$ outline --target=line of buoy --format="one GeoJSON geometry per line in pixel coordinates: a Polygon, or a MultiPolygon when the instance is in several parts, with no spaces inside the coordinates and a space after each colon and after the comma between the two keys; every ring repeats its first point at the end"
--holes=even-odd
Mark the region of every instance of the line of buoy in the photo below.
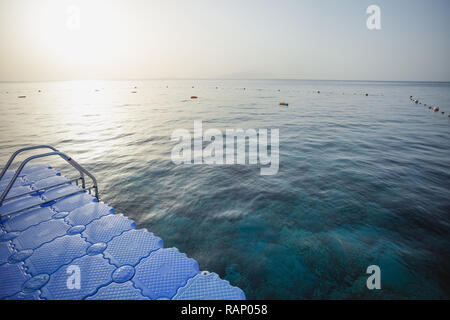
{"type": "MultiPolygon", "coordinates": [[[[428,107],[428,109],[433,111],[434,112],[439,112],[439,110],[440,110],[438,106],[429,106],[426,104],[422,104],[426,107],[428,107]]],[[[410,96],[410,100],[415,104],[421,104],[423,103],[418,100],[419,99],[414,99],[413,96],[410,96]]],[[[442,113],[440,114],[445,115],[445,112],[443,111],[440,112],[442,113]]],[[[448,116],[450,117],[450,113],[448,116]]]]}

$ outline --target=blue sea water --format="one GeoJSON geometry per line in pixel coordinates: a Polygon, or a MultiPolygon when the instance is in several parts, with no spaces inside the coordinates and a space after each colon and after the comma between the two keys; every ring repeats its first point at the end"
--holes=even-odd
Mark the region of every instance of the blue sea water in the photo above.
{"type": "MultiPolygon", "coordinates": [[[[146,81],[76,81],[72,82],[0,83],[0,163],[5,163],[12,152],[20,147],[37,144],[51,144],[73,157],[95,174],[98,179],[102,200],[135,220],[139,227],[147,228],[164,239],[166,247],[175,246],[198,261],[202,270],[213,271],[244,290],[248,299],[365,299],[416,298],[435,299],[450,298],[450,93],[450,83],[326,81],[273,80],[150,80],[146,81]],[[193,120],[202,120],[204,129],[275,128],[280,129],[280,167],[277,175],[261,176],[259,165],[175,165],[171,160],[171,151],[175,143],[169,138],[174,130],[184,128],[193,132],[193,120]],[[381,290],[368,290],[366,268],[373,263],[381,268],[381,290]],[[423,105],[410,103],[410,95],[429,105],[439,106],[441,112],[433,112],[423,105]],[[288,101],[289,106],[278,106],[279,101],[288,101]],[[191,101],[191,94],[200,97],[191,101]]],[[[48,160],[69,176],[76,176],[57,159],[48,160]]]]}

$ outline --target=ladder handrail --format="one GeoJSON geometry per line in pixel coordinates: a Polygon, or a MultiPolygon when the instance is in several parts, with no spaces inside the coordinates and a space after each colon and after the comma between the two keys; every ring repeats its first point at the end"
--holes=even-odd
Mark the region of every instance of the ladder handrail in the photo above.
{"type": "Polygon", "coordinates": [[[56,152],[58,152],[59,151],[55,148],[49,145],[35,145],[37,146],[32,146],[23,148],[18,150],[13,153],[6,164],[2,170],[0,174],[0,180],[1,180],[6,172],[9,168],[16,156],[20,153],[30,150],[47,148],[52,150],[56,152]]]}
{"type": "MultiPolygon", "coordinates": [[[[95,191],[95,196],[98,200],[98,188],[97,181],[93,175],[75,161],[75,160],[63,153],[58,151],[51,152],[32,156],[31,156],[26,159],[22,162],[3,192],[0,197],[0,206],[2,205],[4,200],[26,164],[30,161],[36,159],[55,155],[59,156],[72,166],[79,171],[82,177],[84,177],[83,173],[90,177],[93,182],[93,187],[95,191]]],[[[85,187],[84,178],[82,178],[83,183],[82,188],[84,192],[85,187]]],[[[50,148],[53,149],[53,147],[50,148]]]]}

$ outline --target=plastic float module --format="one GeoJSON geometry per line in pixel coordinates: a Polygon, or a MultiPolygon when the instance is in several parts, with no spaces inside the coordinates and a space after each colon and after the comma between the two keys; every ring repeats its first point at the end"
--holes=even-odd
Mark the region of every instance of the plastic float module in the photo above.
{"type": "MultiPolygon", "coordinates": [[[[25,167],[8,194],[9,200],[4,201],[0,211],[0,299],[130,299],[134,300],[149,299],[245,299],[245,294],[240,288],[234,287],[214,273],[200,272],[197,262],[174,248],[164,248],[161,239],[145,229],[136,229],[136,223],[122,214],[115,214],[114,209],[85,192],[51,167],[45,164],[31,164],[25,167]],[[46,202],[57,197],[58,201],[46,202]],[[38,191],[47,187],[51,187],[43,191],[38,191]],[[24,193],[28,194],[13,198],[24,193]]],[[[0,194],[5,189],[15,172],[7,171],[0,182],[0,194]]]]}

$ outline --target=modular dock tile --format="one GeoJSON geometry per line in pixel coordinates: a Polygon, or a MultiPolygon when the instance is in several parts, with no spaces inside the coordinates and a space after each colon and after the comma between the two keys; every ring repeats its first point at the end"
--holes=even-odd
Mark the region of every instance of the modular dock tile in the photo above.
{"type": "Polygon", "coordinates": [[[33,292],[24,292],[22,291],[17,293],[12,296],[5,298],[5,300],[37,300],[41,299],[40,296],[40,292],[41,291],[37,290],[33,292]]]}
{"type": "Polygon", "coordinates": [[[114,237],[119,235],[126,231],[137,228],[135,222],[127,218],[121,214],[110,214],[104,216],[97,220],[93,221],[86,226],[86,230],[82,233],[90,243],[104,242],[108,242],[114,237]]]}
{"type": "Polygon", "coordinates": [[[50,186],[60,184],[66,183],[64,184],[70,184],[70,181],[66,178],[62,176],[50,176],[50,177],[40,180],[39,180],[35,182],[31,185],[34,190],[36,190],[50,186]]]}
{"type": "Polygon", "coordinates": [[[58,237],[62,236],[66,234],[70,227],[68,224],[61,220],[50,220],[36,225],[29,228],[21,232],[19,236],[12,240],[14,247],[18,250],[35,249],[47,242],[49,242],[58,237]]]}
{"type": "Polygon", "coordinates": [[[86,251],[89,245],[80,235],[68,235],[54,239],[53,241],[44,244],[40,247],[36,249],[32,255],[23,262],[28,269],[28,273],[34,276],[42,273],[51,274],[59,268],[77,258],[87,254],[86,251]]]}
{"type": "Polygon", "coordinates": [[[163,298],[170,299],[175,295],[178,289],[186,284],[188,279],[195,276],[200,272],[196,261],[179,252],[175,247],[168,249],[160,249],[154,252],[147,257],[140,261],[136,268],[136,273],[132,281],[133,281],[136,287],[142,290],[143,294],[153,299],[159,299],[163,298]]]}
{"type": "Polygon", "coordinates": [[[0,266],[0,274],[2,279],[0,285],[0,299],[4,299],[15,294],[20,293],[26,281],[30,279],[31,277],[25,273],[23,269],[20,264],[13,264],[7,263],[0,266]]]}
{"type": "Polygon", "coordinates": [[[4,224],[5,229],[9,232],[16,231],[23,231],[42,222],[50,220],[56,213],[48,207],[38,207],[25,211],[20,214],[15,215],[10,218],[7,224],[4,224]]]}
{"type": "Polygon", "coordinates": [[[41,197],[47,200],[49,200],[69,195],[74,193],[75,192],[82,192],[81,189],[76,186],[69,184],[67,185],[61,186],[53,188],[41,194],[41,197]]]}
{"type": "Polygon", "coordinates": [[[188,280],[188,283],[183,287],[179,289],[177,293],[173,298],[173,300],[220,300],[224,299],[233,300],[244,300],[245,298],[243,291],[236,287],[230,286],[229,282],[221,279],[216,273],[208,273],[206,274],[200,274],[188,280]]]}
{"type": "Polygon", "coordinates": [[[131,281],[128,281],[124,283],[112,283],[104,287],[102,287],[93,295],[86,298],[88,300],[150,300],[150,298],[142,295],[140,291],[134,287],[131,281]]]}
{"type": "Polygon", "coordinates": [[[54,204],[52,206],[56,211],[61,212],[70,212],[87,204],[91,202],[98,202],[97,199],[87,194],[83,193],[79,193],[71,196],[69,196],[58,201],[54,204]]]}
{"type": "Polygon", "coordinates": [[[55,273],[51,274],[48,283],[41,288],[43,298],[51,300],[79,300],[95,293],[99,287],[101,287],[112,282],[112,273],[114,272],[115,268],[105,259],[100,255],[90,256],[86,255],[80,258],[75,259],[68,264],[59,269],[55,273]],[[79,272],[79,288],[76,282],[76,272],[79,272]],[[68,280],[70,284],[68,285],[68,280]]]}
{"type": "Polygon", "coordinates": [[[94,202],[90,201],[84,205],[70,212],[65,219],[69,223],[73,226],[78,225],[86,225],[94,220],[102,217],[106,215],[114,213],[114,209],[100,202],[94,202]]]}
{"type": "MultiPolygon", "coordinates": [[[[197,262],[174,248],[163,249],[163,240],[144,229],[137,230],[135,222],[120,214],[115,214],[114,209],[81,190],[47,164],[33,164],[25,167],[7,197],[18,195],[17,198],[6,200],[0,210],[2,216],[0,223],[0,299],[28,300],[41,299],[130,299],[137,300],[160,299],[246,299],[242,289],[232,286],[215,274],[200,274],[197,262]],[[47,190],[24,195],[20,194],[43,189],[47,190]],[[59,198],[46,204],[42,202],[59,198]],[[38,206],[29,209],[34,203],[38,206]]],[[[13,171],[7,171],[0,183],[0,193],[4,190],[13,175],[13,171]]]]}
{"type": "Polygon", "coordinates": [[[1,265],[7,262],[9,257],[13,252],[12,253],[12,249],[10,249],[8,244],[6,243],[0,243],[0,265],[1,265]]]}
{"type": "Polygon", "coordinates": [[[9,200],[5,200],[3,204],[0,208],[0,214],[3,215],[7,214],[14,211],[23,209],[36,205],[38,205],[44,201],[38,196],[36,195],[27,195],[22,197],[9,200]]]}
{"type": "Polygon", "coordinates": [[[152,252],[163,247],[163,240],[144,230],[131,230],[121,234],[121,235],[112,239],[109,243],[104,253],[105,257],[109,259],[111,263],[118,267],[126,264],[135,265],[143,258],[152,252]]]}

